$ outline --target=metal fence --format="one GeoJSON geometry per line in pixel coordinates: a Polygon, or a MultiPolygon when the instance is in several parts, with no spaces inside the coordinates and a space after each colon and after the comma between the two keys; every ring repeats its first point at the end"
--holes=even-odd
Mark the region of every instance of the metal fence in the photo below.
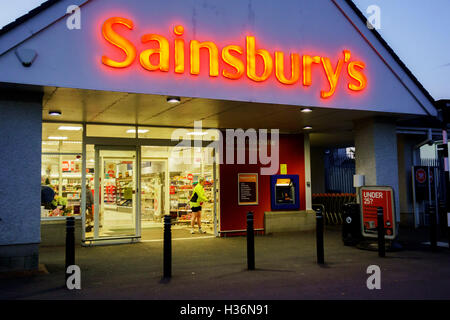
{"type": "Polygon", "coordinates": [[[355,159],[340,151],[346,149],[335,149],[328,154],[325,158],[325,187],[327,193],[355,193],[355,189],[353,186],[353,176],[355,173],[355,159]]]}
{"type": "MultiPolygon", "coordinates": [[[[434,205],[437,209],[438,215],[438,222],[442,229],[446,230],[446,221],[447,219],[445,209],[445,205],[447,196],[447,192],[445,184],[445,180],[446,178],[442,163],[443,159],[437,158],[420,158],[420,165],[422,166],[429,167],[432,174],[434,178],[431,182],[431,190],[432,198],[430,203],[434,205]]],[[[419,219],[419,225],[429,226],[429,217],[425,209],[424,203],[418,203],[419,207],[419,211],[421,215],[419,219]]]]}

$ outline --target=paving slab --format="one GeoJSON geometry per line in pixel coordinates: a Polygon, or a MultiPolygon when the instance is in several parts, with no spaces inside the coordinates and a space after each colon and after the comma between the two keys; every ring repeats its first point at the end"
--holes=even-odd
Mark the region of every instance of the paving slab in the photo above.
{"type": "Polygon", "coordinates": [[[215,238],[195,236],[191,238],[172,242],[173,255],[172,278],[168,281],[162,281],[163,263],[163,241],[154,241],[132,244],[76,248],[76,262],[81,270],[81,290],[67,290],[64,285],[64,247],[41,247],[39,259],[46,271],[19,277],[4,277],[0,279],[0,299],[82,299],[213,300],[289,300],[312,299],[450,299],[450,251],[445,247],[434,253],[421,243],[426,241],[427,232],[405,231],[401,242],[404,246],[404,250],[387,253],[385,258],[379,258],[376,252],[343,245],[339,227],[327,227],[325,231],[325,265],[317,265],[316,260],[315,232],[282,233],[255,237],[256,270],[248,272],[246,257],[246,237],[215,238]],[[381,290],[368,290],[367,285],[367,268],[371,265],[378,265],[381,271],[381,290]]]}

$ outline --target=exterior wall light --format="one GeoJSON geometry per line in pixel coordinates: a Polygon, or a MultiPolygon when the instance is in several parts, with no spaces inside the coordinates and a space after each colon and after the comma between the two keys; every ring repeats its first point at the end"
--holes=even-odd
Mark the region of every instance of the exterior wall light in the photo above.
{"type": "Polygon", "coordinates": [[[180,103],[180,98],[178,97],[168,97],[167,100],[167,102],[173,104],[180,103]]]}

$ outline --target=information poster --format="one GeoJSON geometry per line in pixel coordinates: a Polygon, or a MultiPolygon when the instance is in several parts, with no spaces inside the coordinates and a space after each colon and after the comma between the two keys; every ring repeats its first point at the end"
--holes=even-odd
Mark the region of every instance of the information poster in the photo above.
{"type": "Polygon", "coordinates": [[[378,206],[383,208],[383,215],[385,234],[385,239],[394,239],[396,236],[396,225],[394,209],[393,191],[391,187],[380,187],[376,186],[372,187],[366,186],[360,187],[362,232],[363,236],[377,238],[378,236],[377,210],[378,206]]]}
{"type": "Polygon", "coordinates": [[[258,173],[239,173],[238,176],[238,205],[258,205],[258,173]]]}

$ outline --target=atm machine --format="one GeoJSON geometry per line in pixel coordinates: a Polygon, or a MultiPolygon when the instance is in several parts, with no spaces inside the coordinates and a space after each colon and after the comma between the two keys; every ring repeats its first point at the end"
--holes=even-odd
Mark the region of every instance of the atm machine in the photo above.
{"type": "Polygon", "coordinates": [[[300,206],[299,191],[299,175],[272,175],[271,178],[271,204],[272,210],[299,210],[300,206]]]}

